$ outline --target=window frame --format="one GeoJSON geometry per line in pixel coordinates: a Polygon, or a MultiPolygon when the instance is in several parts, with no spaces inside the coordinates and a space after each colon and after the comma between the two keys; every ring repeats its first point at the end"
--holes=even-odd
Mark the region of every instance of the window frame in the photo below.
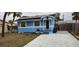
{"type": "Polygon", "coordinates": [[[34,21],[34,26],[40,26],[40,22],[40,21],[34,21]],[[36,25],[36,22],[38,22],[39,24],[39,25],[36,25]]]}
{"type": "Polygon", "coordinates": [[[24,21],[23,20],[22,22],[20,22],[20,27],[22,27],[26,27],[26,24],[26,22],[24,21]],[[23,26],[22,25],[22,23],[23,22],[25,23],[25,25],[23,26]]]}

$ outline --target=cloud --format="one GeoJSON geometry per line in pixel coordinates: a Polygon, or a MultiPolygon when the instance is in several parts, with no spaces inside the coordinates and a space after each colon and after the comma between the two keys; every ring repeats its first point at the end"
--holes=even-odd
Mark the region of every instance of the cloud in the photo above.
{"type": "MultiPolygon", "coordinates": [[[[22,16],[30,16],[41,15],[52,14],[57,12],[22,12],[22,16]]],[[[14,19],[13,18],[11,14],[10,16],[8,16],[6,17],[6,21],[14,19]]],[[[64,14],[66,14],[65,18],[69,18],[70,20],[69,16],[70,18],[69,14],[70,16],[70,12],[64,12],[64,14]]],[[[0,12],[0,19],[3,19],[4,13],[5,12],[0,12]]],[[[61,13],[60,18],[63,18],[63,12],[59,12],[61,13]]],[[[17,19],[17,18],[16,17],[16,19],[17,19]]]]}

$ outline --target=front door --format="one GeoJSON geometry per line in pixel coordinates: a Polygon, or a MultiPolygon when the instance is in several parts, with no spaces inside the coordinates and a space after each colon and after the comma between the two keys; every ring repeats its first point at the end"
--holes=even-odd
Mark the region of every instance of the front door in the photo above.
{"type": "Polygon", "coordinates": [[[46,29],[49,29],[49,20],[46,20],[46,29]]]}

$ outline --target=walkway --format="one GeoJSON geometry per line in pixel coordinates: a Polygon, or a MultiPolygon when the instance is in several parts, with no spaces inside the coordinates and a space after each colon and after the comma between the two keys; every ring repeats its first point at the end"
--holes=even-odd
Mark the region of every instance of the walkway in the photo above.
{"type": "Polygon", "coordinates": [[[65,31],[58,31],[57,33],[53,34],[42,34],[38,37],[23,47],[75,47],[79,46],[79,41],[70,34],[69,32],[65,31]]]}

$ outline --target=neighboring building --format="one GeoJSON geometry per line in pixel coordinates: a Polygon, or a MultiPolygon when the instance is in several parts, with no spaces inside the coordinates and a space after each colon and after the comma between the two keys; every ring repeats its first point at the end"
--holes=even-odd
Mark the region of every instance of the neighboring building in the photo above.
{"type": "Polygon", "coordinates": [[[42,32],[40,33],[47,32],[55,32],[54,27],[55,29],[56,19],[54,16],[34,16],[32,17],[21,17],[21,18],[17,20],[18,26],[18,32],[42,32]]]}
{"type": "Polygon", "coordinates": [[[0,20],[0,28],[2,25],[2,20],[0,20]]]}
{"type": "MultiPolygon", "coordinates": [[[[0,34],[2,30],[2,20],[0,20],[0,34]]],[[[5,22],[5,32],[9,31],[7,29],[7,22],[5,22]]]]}

